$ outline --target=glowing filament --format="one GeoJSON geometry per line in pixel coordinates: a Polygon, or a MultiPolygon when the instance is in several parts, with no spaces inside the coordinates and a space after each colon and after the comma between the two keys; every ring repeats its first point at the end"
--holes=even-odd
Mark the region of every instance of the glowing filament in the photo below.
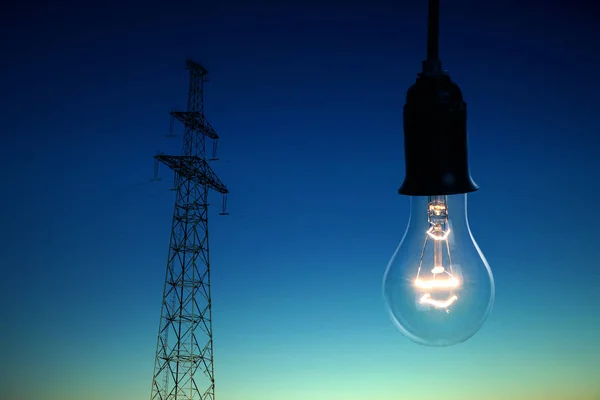
{"type": "Polygon", "coordinates": [[[446,280],[435,279],[433,280],[424,280],[417,278],[415,281],[415,286],[420,289],[447,289],[456,288],[460,285],[458,279],[454,278],[450,278],[446,280]]]}
{"type": "Polygon", "coordinates": [[[437,266],[433,268],[431,272],[434,274],[439,274],[444,272],[445,270],[446,269],[442,266],[437,266]]]}
{"type": "Polygon", "coordinates": [[[426,294],[421,297],[420,302],[422,304],[428,304],[433,306],[436,308],[447,308],[457,300],[457,296],[455,296],[455,295],[444,301],[440,301],[438,300],[432,299],[430,294],[426,294]]]}
{"type": "Polygon", "coordinates": [[[446,240],[448,237],[450,233],[450,229],[449,228],[445,231],[441,231],[437,229],[434,230],[434,226],[431,226],[427,231],[427,233],[432,239],[437,240],[446,240]]]}
{"type": "Polygon", "coordinates": [[[445,204],[429,204],[429,213],[434,215],[437,216],[447,215],[447,208],[445,204]]]}
{"type": "Polygon", "coordinates": [[[450,229],[448,223],[448,211],[445,202],[442,204],[435,204],[430,198],[428,211],[430,227],[426,232],[425,243],[414,285],[418,289],[424,293],[420,296],[419,303],[430,305],[439,309],[444,309],[449,312],[448,307],[457,301],[458,297],[452,293],[446,300],[439,300],[432,298],[431,293],[425,293],[433,290],[450,291],[459,287],[460,283],[458,279],[453,277],[452,270],[452,261],[450,257],[450,252],[447,241],[449,269],[448,273],[443,265],[443,242],[447,240],[450,234],[450,229]],[[433,279],[424,279],[420,278],[420,273],[422,265],[425,248],[428,239],[433,239],[433,266],[431,272],[433,275],[433,279]],[[436,279],[436,275],[445,273],[449,276],[442,275],[446,279],[436,279]]]}

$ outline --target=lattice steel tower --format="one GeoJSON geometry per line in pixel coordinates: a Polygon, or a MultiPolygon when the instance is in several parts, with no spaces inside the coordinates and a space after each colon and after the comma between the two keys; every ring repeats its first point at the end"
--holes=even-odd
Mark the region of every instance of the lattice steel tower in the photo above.
{"type": "Polygon", "coordinates": [[[151,400],[214,400],[214,381],[212,315],[210,276],[208,215],[208,191],[212,189],[223,194],[223,210],[221,214],[225,214],[227,189],[212,170],[206,159],[206,138],[213,139],[213,159],[219,137],[204,116],[203,91],[208,72],[203,66],[188,59],[186,63],[190,73],[190,82],[187,112],[170,112],[172,123],[174,118],[184,124],[183,150],[181,155],[170,155],[160,154],[155,156],[155,175],[158,163],[163,163],[174,171],[176,197],[168,257],[151,394],[151,400]]]}

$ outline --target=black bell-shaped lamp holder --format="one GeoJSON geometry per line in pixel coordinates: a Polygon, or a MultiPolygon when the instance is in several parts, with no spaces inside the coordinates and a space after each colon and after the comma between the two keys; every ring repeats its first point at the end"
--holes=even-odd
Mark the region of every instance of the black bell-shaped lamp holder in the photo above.
{"type": "Polygon", "coordinates": [[[403,195],[420,196],[450,195],[476,191],[478,187],[470,176],[467,147],[466,106],[459,88],[441,68],[441,62],[438,58],[439,0],[429,0],[428,40],[427,60],[423,62],[423,71],[419,74],[415,84],[407,92],[403,115],[404,123],[405,179],[398,192],[403,195]]]}

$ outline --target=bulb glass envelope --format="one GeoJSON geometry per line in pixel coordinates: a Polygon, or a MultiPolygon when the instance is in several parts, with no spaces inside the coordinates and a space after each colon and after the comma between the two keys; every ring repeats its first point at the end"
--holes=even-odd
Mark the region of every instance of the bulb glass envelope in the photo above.
{"type": "Polygon", "coordinates": [[[407,337],[417,343],[432,346],[447,346],[462,342],[474,335],[484,323],[492,308],[494,299],[494,281],[491,269],[471,233],[467,217],[467,194],[443,196],[412,196],[410,220],[404,236],[388,265],[384,277],[383,289],[390,316],[396,327],[407,337]]]}

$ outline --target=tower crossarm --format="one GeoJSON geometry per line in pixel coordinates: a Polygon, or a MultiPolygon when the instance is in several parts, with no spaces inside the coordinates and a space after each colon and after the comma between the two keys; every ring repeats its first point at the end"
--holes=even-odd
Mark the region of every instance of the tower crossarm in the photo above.
{"type": "Polygon", "coordinates": [[[213,139],[220,139],[214,128],[210,124],[206,118],[200,112],[194,111],[185,112],[177,111],[173,111],[169,114],[181,122],[186,126],[196,132],[200,133],[209,137],[213,139]]]}
{"type": "Polygon", "coordinates": [[[190,59],[186,59],[186,64],[187,68],[191,71],[192,76],[199,76],[204,78],[208,73],[208,72],[205,67],[198,63],[190,59]]]}
{"type": "Polygon", "coordinates": [[[181,156],[160,154],[155,156],[155,159],[164,164],[181,176],[187,179],[192,180],[202,185],[206,185],[218,192],[223,194],[227,194],[228,190],[211,168],[207,161],[195,156],[181,156]]]}

